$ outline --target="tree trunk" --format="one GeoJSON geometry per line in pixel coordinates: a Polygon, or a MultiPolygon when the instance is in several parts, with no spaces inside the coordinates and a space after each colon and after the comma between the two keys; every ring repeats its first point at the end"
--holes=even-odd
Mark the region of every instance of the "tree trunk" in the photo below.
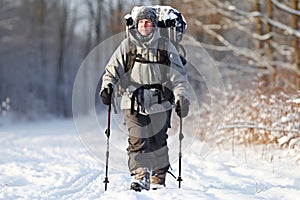
{"type": "MultiPolygon", "coordinates": [[[[268,59],[271,63],[274,60],[273,55],[273,49],[271,43],[274,38],[272,36],[267,40],[266,44],[266,48],[268,59]]],[[[274,89],[276,85],[276,79],[277,71],[276,67],[272,65],[272,69],[271,71],[269,85],[270,89],[274,89]]],[[[267,0],[267,16],[269,19],[273,19],[273,4],[271,0],[267,0]]],[[[267,33],[271,33],[272,31],[272,27],[270,23],[267,23],[266,27],[266,31],[267,33]]]]}
{"type": "MultiPolygon", "coordinates": [[[[271,42],[273,38],[273,36],[271,36],[267,41],[267,53],[268,59],[269,61],[273,61],[273,52],[271,44],[271,42]]],[[[273,18],[273,13],[272,2],[271,0],[267,0],[267,17],[271,19],[273,18]]],[[[272,27],[270,23],[267,23],[266,27],[266,31],[267,33],[271,33],[272,31],[272,27]]]]}
{"type": "Polygon", "coordinates": [[[67,24],[67,15],[68,17],[67,10],[67,5],[63,2],[61,6],[61,18],[59,26],[58,51],[58,56],[56,76],[57,85],[56,88],[56,103],[57,113],[59,116],[62,112],[64,114],[62,115],[67,115],[65,105],[65,100],[63,91],[64,85],[64,64],[65,48],[67,24]]]}
{"type": "MultiPolygon", "coordinates": [[[[260,18],[261,17],[256,17],[255,26],[256,32],[258,35],[262,35],[263,34],[262,29],[262,22],[260,18]]],[[[259,13],[261,13],[261,9],[260,0],[255,0],[254,5],[254,11],[255,11],[259,13]]],[[[257,46],[258,50],[261,50],[263,47],[262,41],[260,40],[258,40],[257,46]]]]}
{"type": "MultiPolygon", "coordinates": [[[[292,42],[292,46],[294,49],[294,59],[293,61],[297,69],[300,71],[300,58],[299,53],[300,55],[299,45],[299,41],[298,37],[294,36],[293,35],[292,42]]],[[[292,14],[291,17],[291,27],[296,30],[298,30],[298,21],[299,17],[296,15],[292,14]]],[[[298,0],[291,0],[291,8],[295,10],[299,10],[298,4],[298,0]]],[[[296,86],[297,84],[298,89],[300,89],[300,77],[298,75],[296,82],[296,86]]]]}
{"type": "MultiPolygon", "coordinates": [[[[38,51],[36,54],[38,57],[37,61],[38,61],[36,69],[36,73],[39,74],[39,78],[36,78],[42,81],[46,79],[47,77],[46,72],[45,74],[45,69],[47,65],[47,48],[45,42],[46,34],[45,30],[46,24],[46,12],[47,12],[46,8],[47,8],[45,0],[36,0],[33,2],[34,10],[34,15],[35,19],[34,21],[36,29],[37,34],[36,35],[36,40],[38,47],[38,51]]],[[[47,100],[46,89],[45,85],[37,85],[36,88],[38,97],[45,101],[47,100]]]]}
{"type": "Polygon", "coordinates": [[[98,0],[97,3],[97,13],[95,19],[95,24],[96,40],[96,41],[97,46],[100,42],[102,37],[102,30],[103,24],[102,25],[103,20],[102,19],[103,15],[102,17],[103,11],[103,4],[104,4],[103,0],[98,0]]]}

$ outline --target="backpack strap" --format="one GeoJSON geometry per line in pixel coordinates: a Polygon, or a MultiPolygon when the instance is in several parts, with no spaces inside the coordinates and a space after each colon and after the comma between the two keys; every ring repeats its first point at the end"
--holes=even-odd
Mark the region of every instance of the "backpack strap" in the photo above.
{"type": "Polygon", "coordinates": [[[125,72],[127,72],[131,70],[132,70],[133,67],[137,57],[137,49],[136,45],[134,45],[128,38],[128,51],[126,53],[126,57],[125,72]]]}
{"type": "Polygon", "coordinates": [[[171,61],[170,60],[168,49],[170,41],[169,42],[168,38],[163,37],[159,39],[158,48],[158,60],[160,60],[160,63],[165,65],[167,66],[162,66],[161,65],[160,70],[162,77],[162,90],[163,96],[167,99],[173,104],[175,100],[175,97],[173,92],[171,88],[172,88],[172,84],[169,79],[168,81],[168,76],[167,76],[170,70],[171,61]]]}
{"type": "Polygon", "coordinates": [[[168,67],[160,67],[160,71],[162,76],[162,80],[163,82],[167,81],[167,74],[169,73],[169,69],[171,62],[169,57],[168,50],[169,40],[167,38],[163,37],[159,39],[158,44],[157,55],[158,63],[166,65],[168,67]]]}
{"type": "Polygon", "coordinates": [[[139,58],[138,59],[137,51],[137,47],[132,42],[128,41],[128,50],[126,54],[126,59],[125,72],[131,71],[133,67],[135,62],[148,63],[156,63],[163,64],[169,66],[170,66],[170,61],[168,53],[168,39],[164,37],[163,37],[158,40],[157,59],[157,61],[153,62],[154,61],[143,60],[139,58]]]}
{"type": "Polygon", "coordinates": [[[158,48],[157,53],[158,63],[164,64],[168,66],[170,66],[170,61],[168,53],[168,46],[169,42],[167,38],[163,37],[158,40],[158,48]]]}

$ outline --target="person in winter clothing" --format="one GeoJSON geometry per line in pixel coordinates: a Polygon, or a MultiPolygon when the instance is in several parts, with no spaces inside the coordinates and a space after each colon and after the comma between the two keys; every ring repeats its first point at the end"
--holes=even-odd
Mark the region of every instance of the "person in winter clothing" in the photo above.
{"type": "Polygon", "coordinates": [[[143,189],[150,190],[150,185],[154,188],[160,186],[165,186],[165,177],[170,165],[169,160],[167,142],[167,131],[170,126],[170,118],[172,106],[175,102],[175,110],[178,116],[184,117],[188,115],[189,105],[187,92],[188,84],[187,77],[178,53],[175,46],[167,40],[168,65],[159,62],[158,53],[159,40],[161,39],[160,32],[157,26],[158,22],[157,16],[155,10],[150,7],[143,7],[137,15],[134,23],[136,23],[135,29],[130,30],[129,38],[125,39],[114,52],[107,65],[102,80],[102,85],[100,95],[104,104],[108,105],[112,103],[112,94],[107,91],[117,90],[121,97],[121,102],[120,106],[123,111],[125,124],[129,132],[128,146],[127,150],[129,158],[128,165],[130,171],[134,178],[130,188],[139,191],[143,189]],[[133,45],[136,47],[136,56],[132,67],[128,70],[128,54],[133,45]],[[164,93],[171,90],[173,94],[172,98],[164,93]],[[166,82],[170,83],[168,89],[164,86],[166,82]]]}

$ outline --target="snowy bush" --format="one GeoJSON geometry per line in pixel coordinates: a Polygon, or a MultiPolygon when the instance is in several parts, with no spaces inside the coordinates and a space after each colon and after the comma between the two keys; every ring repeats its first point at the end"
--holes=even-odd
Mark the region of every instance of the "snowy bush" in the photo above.
{"type": "Polygon", "coordinates": [[[226,111],[224,122],[219,128],[218,136],[216,140],[217,143],[224,143],[234,141],[234,143],[247,145],[260,144],[275,144],[285,148],[289,148],[294,155],[296,152],[300,153],[300,123],[299,119],[300,107],[300,91],[293,94],[287,94],[281,91],[279,92],[273,92],[270,94],[265,94],[257,90],[250,90],[237,91],[233,93],[227,94],[226,111]]]}

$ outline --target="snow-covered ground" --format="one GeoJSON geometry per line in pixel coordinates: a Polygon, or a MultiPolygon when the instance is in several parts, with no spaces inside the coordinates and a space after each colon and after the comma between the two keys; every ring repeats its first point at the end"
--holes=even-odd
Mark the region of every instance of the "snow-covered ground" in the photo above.
{"type": "MultiPolygon", "coordinates": [[[[196,141],[183,155],[182,189],[178,189],[178,182],[171,176],[167,175],[167,187],[163,190],[135,192],[128,189],[131,178],[128,171],[110,168],[108,190],[104,192],[104,181],[105,165],[93,156],[79,138],[73,120],[53,120],[48,122],[36,122],[5,125],[0,125],[0,199],[8,200],[13,199],[107,199],[185,199],[264,199],[300,199],[300,167],[294,159],[285,155],[285,150],[272,150],[265,146],[240,147],[236,146],[232,149],[230,145],[223,147],[207,144],[208,146],[215,147],[205,156],[199,154],[199,146],[204,145],[196,141]]],[[[173,172],[177,177],[178,171],[178,164],[175,160],[172,164],[173,172]]],[[[119,155],[111,154],[112,160],[119,155]]]]}

